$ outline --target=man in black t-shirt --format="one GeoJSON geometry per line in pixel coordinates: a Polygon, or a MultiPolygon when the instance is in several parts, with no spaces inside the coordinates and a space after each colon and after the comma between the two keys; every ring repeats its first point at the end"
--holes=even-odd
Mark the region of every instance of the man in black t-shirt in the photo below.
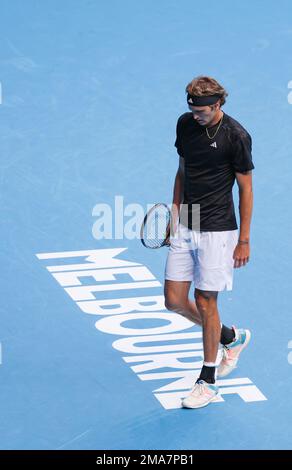
{"type": "Polygon", "coordinates": [[[222,356],[217,372],[217,377],[225,377],[235,368],[240,354],[250,340],[250,331],[245,329],[229,328],[221,324],[217,304],[218,291],[232,290],[233,268],[244,266],[249,260],[250,252],[249,239],[253,200],[251,171],[254,167],[251,154],[252,143],[250,135],[236,120],[224,113],[221,109],[227,95],[226,90],[213,78],[201,76],[191,81],[186,88],[188,105],[190,112],[184,114],[178,119],[175,145],[180,159],[179,166],[175,180],[172,213],[175,230],[170,239],[170,244],[165,271],[165,304],[168,309],[181,314],[203,328],[204,360],[200,375],[191,392],[182,402],[183,406],[189,408],[201,408],[217,398],[218,388],[215,384],[216,361],[219,341],[222,345],[222,356]],[[233,202],[232,188],[236,179],[239,190],[240,227],[238,231],[233,202]],[[191,301],[188,296],[192,281],[195,285],[195,301],[191,301]]]}

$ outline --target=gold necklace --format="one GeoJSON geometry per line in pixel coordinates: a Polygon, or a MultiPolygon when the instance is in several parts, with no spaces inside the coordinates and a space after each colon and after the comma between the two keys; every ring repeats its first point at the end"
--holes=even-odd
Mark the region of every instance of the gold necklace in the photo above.
{"type": "Polygon", "coordinates": [[[224,114],[223,114],[219,122],[219,124],[216,131],[215,130],[215,134],[212,136],[209,135],[207,127],[205,128],[206,130],[207,135],[209,139],[212,139],[210,140],[214,139],[218,132],[220,128],[223,118],[224,114]]]}

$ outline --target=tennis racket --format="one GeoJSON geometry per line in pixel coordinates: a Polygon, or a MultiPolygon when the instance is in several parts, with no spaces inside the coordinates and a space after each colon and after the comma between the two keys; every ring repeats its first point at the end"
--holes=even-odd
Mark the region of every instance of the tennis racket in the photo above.
{"type": "Polygon", "coordinates": [[[169,242],[171,216],[171,212],[167,205],[163,203],[158,203],[153,206],[148,212],[145,217],[142,224],[140,234],[141,241],[144,246],[148,248],[155,249],[170,245],[169,242]]]}

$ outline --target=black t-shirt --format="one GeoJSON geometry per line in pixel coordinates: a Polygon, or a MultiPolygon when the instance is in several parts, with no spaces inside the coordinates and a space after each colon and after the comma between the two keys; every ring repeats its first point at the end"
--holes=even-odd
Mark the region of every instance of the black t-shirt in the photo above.
{"type": "MultiPolygon", "coordinates": [[[[249,133],[234,119],[224,113],[222,122],[218,132],[214,138],[210,139],[207,135],[205,127],[198,124],[194,119],[192,113],[188,112],[179,117],[177,124],[177,136],[175,144],[179,155],[184,158],[185,169],[184,184],[184,203],[188,209],[188,222],[180,222],[192,229],[196,229],[195,225],[192,226],[192,204],[200,204],[200,231],[224,231],[238,229],[237,225],[232,194],[232,189],[235,179],[235,172],[244,173],[254,168],[251,154],[252,142],[249,133]]],[[[215,126],[208,128],[209,135],[213,136],[218,126],[218,122],[215,126]]]]}

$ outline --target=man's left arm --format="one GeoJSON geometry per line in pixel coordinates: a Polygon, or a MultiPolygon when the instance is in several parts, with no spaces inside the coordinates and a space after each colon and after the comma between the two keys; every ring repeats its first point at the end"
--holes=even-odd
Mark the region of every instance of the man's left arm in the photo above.
{"type": "Polygon", "coordinates": [[[253,203],[252,178],[252,171],[249,171],[245,173],[235,173],[236,178],[239,189],[239,203],[240,223],[239,240],[237,245],[234,251],[233,257],[234,261],[234,267],[237,268],[244,266],[249,260],[250,256],[250,229],[252,213],[253,203]]]}

